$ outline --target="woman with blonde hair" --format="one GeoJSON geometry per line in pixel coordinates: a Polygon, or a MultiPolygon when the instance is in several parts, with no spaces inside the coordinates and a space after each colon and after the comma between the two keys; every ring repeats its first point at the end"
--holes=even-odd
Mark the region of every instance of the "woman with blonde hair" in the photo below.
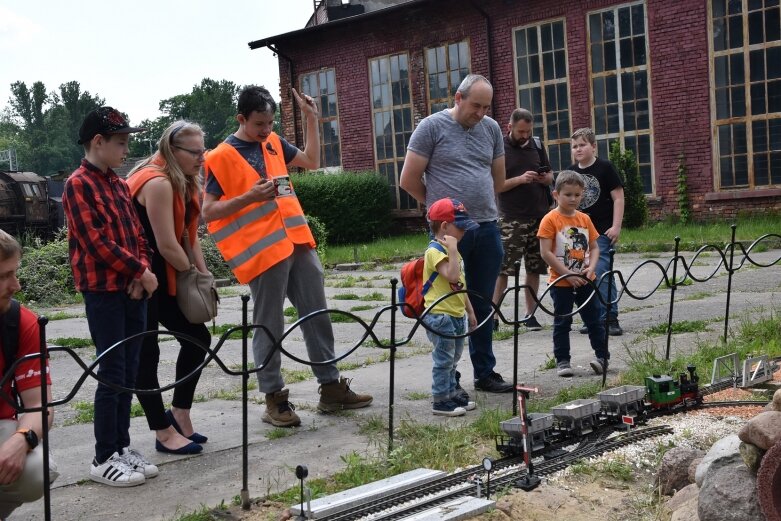
{"type": "MultiPolygon", "coordinates": [[[[191,264],[183,245],[185,239],[190,243],[196,268],[202,272],[208,272],[197,235],[200,211],[199,194],[199,173],[204,160],[204,133],[198,124],[185,121],[176,121],[165,129],[158,144],[158,151],[138,164],[129,174],[127,181],[148,240],[153,249],[152,270],[159,280],[158,290],[151,296],[147,306],[147,331],[157,330],[160,323],[170,331],[186,334],[207,347],[210,343],[210,335],[205,324],[192,324],[183,315],[176,301],[176,272],[189,269],[191,264]]],[[[156,449],[161,452],[177,454],[194,454],[202,451],[202,445],[208,438],[194,431],[190,417],[190,412],[199,375],[190,381],[175,388],[171,408],[166,412],[160,394],[138,395],[150,428],[156,435],[156,449]]],[[[137,389],[152,389],[160,387],[157,374],[160,355],[158,336],[148,336],[143,341],[136,384],[137,389]]],[[[196,344],[180,338],[180,349],[176,365],[176,381],[187,376],[203,362],[206,352],[196,344]]]]}

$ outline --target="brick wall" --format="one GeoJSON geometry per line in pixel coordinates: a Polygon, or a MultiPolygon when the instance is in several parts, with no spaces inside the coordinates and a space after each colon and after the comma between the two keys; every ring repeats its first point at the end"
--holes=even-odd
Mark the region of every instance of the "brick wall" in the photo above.
{"type": "MultiPolygon", "coordinates": [[[[349,170],[375,169],[369,88],[368,60],[374,57],[408,51],[410,58],[411,88],[416,123],[428,114],[423,51],[425,47],[469,39],[472,71],[489,77],[495,86],[494,117],[503,127],[516,105],[516,97],[512,30],[516,27],[558,18],[565,18],[572,129],[592,125],[590,107],[586,32],[587,12],[628,3],[614,0],[527,0],[523,2],[440,0],[425,3],[370,19],[318,29],[315,33],[277,44],[281,52],[293,60],[292,86],[298,88],[299,75],[325,68],[335,68],[343,168],[349,170]]],[[[689,196],[696,219],[728,218],[740,211],[781,210],[781,190],[758,190],[751,192],[715,192],[713,175],[707,19],[707,0],[647,0],[646,5],[653,135],[653,159],[656,195],[648,200],[652,217],[661,218],[677,211],[677,171],[679,155],[684,152],[688,169],[689,196]]],[[[303,143],[300,116],[287,110],[282,112],[285,134],[290,141],[303,143]]],[[[280,57],[280,88],[283,107],[291,107],[289,62],[280,57]]]]}

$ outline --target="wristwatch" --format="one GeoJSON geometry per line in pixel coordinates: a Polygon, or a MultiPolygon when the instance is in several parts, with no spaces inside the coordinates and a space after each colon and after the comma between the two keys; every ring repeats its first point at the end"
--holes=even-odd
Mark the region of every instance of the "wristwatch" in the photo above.
{"type": "Polygon", "coordinates": [[[38,435],[34,430],[25,428],[20,428],[16,432],[23,435],[29,447],[29,451],[34,450],[38,446],[39,442],[38,435]]]}

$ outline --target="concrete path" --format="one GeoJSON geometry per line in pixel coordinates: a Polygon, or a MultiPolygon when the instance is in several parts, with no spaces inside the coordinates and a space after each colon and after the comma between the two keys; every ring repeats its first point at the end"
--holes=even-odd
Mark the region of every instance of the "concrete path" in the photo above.
{"type": "MultiPolygon", "coordinates": [[[[160,476],[139,487],[118,490],[87,480],[94,442],[91,424],[71,424],[76,416],[75,402],[92,403],[95,384],[88,379],[71,402],[57,408],[51,438],[52,454],[62,474],[52,488],[53,519],[65,521],[118,519],[149,520],[171,520],[202,507],[231,501],[241,490],[241,408],[238,377],[227,375],[213,363],[204,370],[197,391],[203,399],[194,405],[192,415],[196,430],[210,437],[202,455],[179,458],[154,451],[154,438],[143,417],[131,420],[132,445],[160,466],[160,476]]],[[[302,427],[285,431],[289,436],[275,438],[278,430],[260,421],[262,396],[256,391],[250,391],[249,446],[249,494],[256,498],[294,485],[293,469],[300,463],[309,466],[310,478],[325,476],[345,467],[342,457],[352,452],[367,454],[383,451],[387,436],[372,440],[358,431],[369,419],[380,418],[387,423],[389,396],[389,362],[381,361],[384,351],[366,342],[344,362],[354,367],[343,371],[358,392],[371,392],[375,397],[372,407],[342,415],[326,416],[316,413],[317,385],[313,378],[289,385],[291,399],[302,419],[302,427]]],[[[463,418],[445,419],[431,415],[429,401],[418,397],[430,394],[430,344],[420,328],[410,343],[398,350],[404,357],[396,362],[395,422],[407,417],[422,422],[468,422],[475,418],[482,407],[512,407],[511,395],[492,395],[473,391],[470,381],[471,364],[467,355],[460,363],[466,389],[478,400],[479,409],[463,418]]],[[[572,331],[572,360],[577,375],[571,379],[558,378],[553,370],[542,369],[552,352],[551,317],[537,314],[546,328],[538,332],[522,332],[519,339],[519,381],[538,386],[546,397],[563,387],[577,385],[596,378],[587,365],[592,355],[586,336],[572,331]]],[[[621,301],[621,323],[627,333],[622,337],[611,337],[611,374],[626,367],[626,358],[648,350],[663,354],[667,337],[644,335],[650,327],[666,324],[671,291],[661,289],[649,297],[638,301],[627,295],[621,301]]],[[[673,353],[694,351],[701,341],[714,340],[723,333],[727,280],[724,269],[712,280],[678,288],[673,320],[705,320],[709,323],[707,332],[673,335],[673,353]]],[[[347,310],[360,304],[374,307],[355,313],[369,321],[390,299],[390,278],[398,275],[399,264],[371,270],[327,273],[326,288],[330,307],[347,310]],[[364,296],[364,300],[344,299],[345,294],[364,296]],[[374,293],[379,300],[365,300],[374,293]]],[[[740,321],[778,313],[781,290],[781,263],[764,269],[746,265],[733,278],[729,328],[738,328],[740,321]]],[[[44,310],[48,315],[59,309],[78,316],[50,322],[46,332],[50,342],[63,337],[89,337],[82,306],[44,310]]],[[[82,371],[69,356],[55,352],[51,360],[55,399],[68,394],[82,371]]],[[[225,289],[217,324],[241,323],[241,295],[248,288],[237,286],[225,289]]],[[[659,269],[650,264],[634,275],[628,287],[636,296],[645,297],[662,278],[659,269]]],[[[335,323],[338,352],[345,353],[362,334],[363,328],[353,323],[335,323]]],[[[512,377],[513,339],[495,342],[497,370],[507,377],[512,377]]],[[[160,373],[163,384],[172,383],[177,347],[172,340],[163,341],[160,373]]],[[[241,342],[231,339],[218,354],[225,364],[235,369],[240,362],[241,342]]],[[[615,261],[626,277],[635,267],[649,260],[648,255],[620,254],[615,261]]],[[[10,519],[43,520],[43,505],[42,501],[19,508],[10,519]]],[[[692,268],[699,277],[714,270],[719,258],[712,255],[700,257],[692,268]]],[[[284,346],[292,352],[304,356],[303,342],[300,331],[294,331],[284,346]]],[[[379,338],[389,339],[390,315],[384,312],[375,329],[379,338]]],[[[751,255],[756,262],[771,263],[780,257],[780,250],[751,255]]],[[[398,334],[406,337],[413,322],[401,317],[398,334]]],[[[94,347],[77,349],[84,361],[93,359],[94,347]]],[[[282,361],[286,369],[307,369],[289,360],[282,361]]],[[[512,307],[509,299],[502,312],[512,318],[512,307]]],[[[665,266],[671,254],[661,254],[656,259],[665,266]]],[[[709,376],[710,368],[701,368],[701,376],[709,376]]],[[[552,310],[549,298],[543,301],[552,310]]],[[[163,399],[170,402],[170,391],[163,399]]]]}

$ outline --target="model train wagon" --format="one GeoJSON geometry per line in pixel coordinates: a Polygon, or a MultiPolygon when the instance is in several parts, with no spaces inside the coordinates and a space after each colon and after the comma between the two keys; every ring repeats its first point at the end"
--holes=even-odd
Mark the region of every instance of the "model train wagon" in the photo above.
{"type": "MultiPolygon", "coordinates": [[[[687,369],[688,373],[680,373],[677,380],[668,375],[655,375],[646,377],[644,386],[625,385],[599,392],[596,399],[579,399],[553,407],[550,413],[532,413],[528,415],[529,422],[528,429],[531,450],[533,455],[545,453],[552,447],[576,442],[585,435],[605,427],[617,426],[624,423],[643,424],[649,412],[691,406],[701,403],[696,368],[690,365],[687,369]]],[[[517,456],[523,454],[523,445],[520,418],[513,418],[500,423],[504,435],[497,436],[497,450],[508,456],[517,456]]]]}
{"type": "Polygon", "coordinates": [[[44,234],[52,233],[55,229],[57,221],[57,209],[55,203],[49,196],[46,178],[40,176],[32,172],[0,171],[0,228],[10,233],[18,236],[27,231],[44,234]]]}

